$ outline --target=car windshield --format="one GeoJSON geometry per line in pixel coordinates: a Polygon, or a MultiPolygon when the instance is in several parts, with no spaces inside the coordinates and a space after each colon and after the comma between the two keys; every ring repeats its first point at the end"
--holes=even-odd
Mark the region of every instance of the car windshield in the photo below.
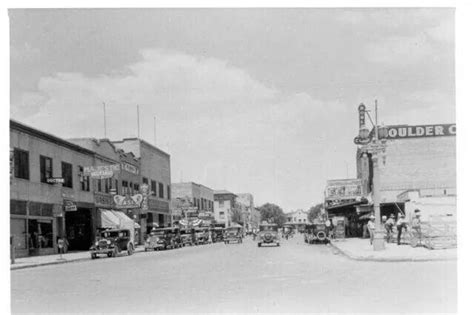
{"type": "Polygon", "coordinates": [[[123,237],[128,236],[128,235],[127,231],[105,231],[101,233],[101,236],[105,238],[110,238],[123,237]]]}
{"type": "Polygon", "coordinates": [[[261,225],[260,227],[260,231],[277,231],[277,226],[271,226],[261,225]]]}

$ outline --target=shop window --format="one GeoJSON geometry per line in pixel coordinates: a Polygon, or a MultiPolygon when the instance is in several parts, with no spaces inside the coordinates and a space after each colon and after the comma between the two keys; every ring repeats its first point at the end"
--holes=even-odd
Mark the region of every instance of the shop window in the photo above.
{"type": "Polygon", "coordinates": [[[25,219],[19,219],[13,218],[11,219],[10,220],[10,233],[13,237],[13,243],[16,249],[27,249],[26,221],[25,219]]]}
{"type": "Polygon", "coordinates": [[[164,187],[163,183],[159,183],[159,198],[164,198],[164,187]]]}
{"type": "Polygon", "coordinates": [[[16,178],[29,179],[29,153],[30,152],[14,148],[14,173],[16,178]]]}
{"type": "Polygon", "coordinates": [[[81,190],[84,191],[90,191],[90,176],[85,176],[84,173],[84,169],[82,166],[78,166],[79,172],[80,176],[81,175],[80,179],[81,183],[81,190]]]}
{"type": "Polygon", "coordinates": [[[28,238],[28,242],[29,248],[37,248],[35,249],[44,248],[53,248],[53,241],[52,220],[34,219],[28,221],[28,232],[29,230],[28,238]]]}
{"type": "Polygon", "coordinates": [[[53,177],[52,159],[48,157],[40,155],[40,181],[44,183],[47,183],[47,179],[53,177]]]}
{"type": "Polygon", "coordinates": [[[156,181],[152,180],[151,181],[151,191],[153,196],[156,196],[157,194],[157,192],[156,181]]]}
{"type": "Polygon", "coordinates": [[[64,179],[63,187],[66,187],[73,188],[73,183],[72,168],[72,164],[66,162],[62,162],[62,176],[64,179]]]}

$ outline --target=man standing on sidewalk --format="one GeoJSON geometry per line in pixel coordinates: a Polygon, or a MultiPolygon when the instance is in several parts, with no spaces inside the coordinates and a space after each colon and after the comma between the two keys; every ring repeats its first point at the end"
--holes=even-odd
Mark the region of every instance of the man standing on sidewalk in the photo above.
{"type": "Polygon", "coordinates": [[[394,214],[391,214],[389,218],[385,223],[385,228],[387,233],[386,238],[387,236],[387,243],[390,243],[393,231],[393,226],[395,225],[394,218],[395,218],[394,214]]]}
{"type": "Polygon", "coordinates": [[[421,214],[419,209],[415,209],[415,217],[412,221],[412,228],[415,232],[414,238],[415,237],[417,238],[417,242],[416,246],[421,245],[422,236],[421,229],[421,220],[420,218],[421,214]]]}
{"type": "Polygon", "coordinates": [[[399,218],[396,224],[397,226],[398,235],[397,236],[397,244],[400,245],[401,235],[404,227],[405,231],[407,230],[407,224],[405,219],[405,215],[402,213],[400,213],[399,216],[399,218]]]}
{"type": "Polygon", "coordinates": [[[370,238],[370,242],[371,246],[373,244],[375,228],[375,216],[371,214],[370,219],[367,224],[368,231],[369,231],[370,238]]]}

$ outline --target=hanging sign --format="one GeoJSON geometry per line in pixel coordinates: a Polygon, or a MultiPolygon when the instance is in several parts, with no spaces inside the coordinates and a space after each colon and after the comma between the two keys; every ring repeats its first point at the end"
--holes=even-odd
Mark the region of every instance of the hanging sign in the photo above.
{"type": "Polygon", "coordinates": [[[147,211],[149,209],[148,204],[149,186],[146,184],[142,184],[140,187],[140,192],[143,197],[143,200],[141,206],[143,211],[147,211]]]}
{"type": "Polygon", "coordinates": [[[64,182],[64,178],[56,177],[50,177],[52,178],[47,178],[46,181],[47,183],[52,184],[63,184],[64,182]]]}
{"type": "Polygon", "coordinates": [[[77,211],[77,207],[75,201],[66,199],[64,199],[64,208],[66,212],[68,212],[77,211]]]}

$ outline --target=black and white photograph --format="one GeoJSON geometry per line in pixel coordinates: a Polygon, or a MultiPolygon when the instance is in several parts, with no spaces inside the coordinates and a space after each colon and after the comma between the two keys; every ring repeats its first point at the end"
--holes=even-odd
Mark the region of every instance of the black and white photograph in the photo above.
{"type": "Polygon", "coordinates": [[[457,11],[456,7],[137,7],[119,8],[7,8],[9,43],[9,136],[4,135],[9,146],[9,183],[10,213],[3,216],[9,236],[10,313],[113,313],[458,313],[458,179],[455,29],[457,11]]]}

